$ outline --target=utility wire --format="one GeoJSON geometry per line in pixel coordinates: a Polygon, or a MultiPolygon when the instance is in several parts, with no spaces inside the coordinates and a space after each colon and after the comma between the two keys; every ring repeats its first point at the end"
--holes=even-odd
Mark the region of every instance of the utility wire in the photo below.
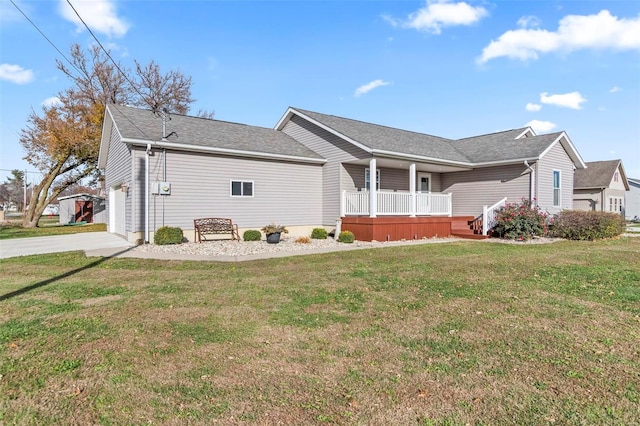
{"type": "MultiPolygon", "coordinates": [[[[151,109],[154,114],[164,114],[163,110],[158,111],[157,106],[153,106],[146,100],[144,95],[139,91],[136,84],[132,82],[124,71],[120,67],[117,62],[113,59],[108,51],[104,47],[100,41],[93,32],[87,24],[73,5],[70,0],[66,0],[69,5],[93,38],[97,43],[102,50],[121,74],[127,81],[133,89],[141,98],[151,109]]],[[[131,120],[127,115],[123,114],[126,119],[137,129],[145,136],[150,139],[150,137],[131,120]]],[[[162,136],[164,137],[164,133],[162,136]]]]}
{"type": "MultiPolygon", "coordinates": [[[[69,5],[86,28],[90,34],[113,64],[127,81],[131,86],[141,97],[144,101],[145,96],[139,91],[137,87],[122,70],[118,64],[114,60],[109,53],[102,44],[81,16],[73,5],[70,0],[66,0],[69,5]]],[[[155,114],[155,108],[151,105],[147,103],[149,107],[151,107],[155,114]]]]}
{"type": "MultiPolygon", "coordinates": [[[[145,96],[138,90],[137,85],[133,83],[120,67],[116,61],[111,56],[109,52],[105,48],[69,0],[67,2],[77,16],[93,38],[97,42],[99,46],[116,68],[130,85],[135,92],[144,100],[154,113],[158,113],[155,107],[151,105],[145,100],[145,96]]],[[[51,40],[28,16],[13,0],[9,0],[13,5],[41,35],[65,60],[68,63],[80,74],[88,78],[90,77],[75,65],[51,40]]],[[[127,116],[123,114],[126,119],[137,129],[148,138],[150,137],[141,129],[127,116]]]]}
{"type": "Polygon", "coordinates": [[[74,63],[70,61],[58,47],[47,37],[44,33],[22,10],[13,0],[9,0],[14,6],[31,24],[49,43],[67,62],[81,74],[85,74],[76,67],[74,63]]]}

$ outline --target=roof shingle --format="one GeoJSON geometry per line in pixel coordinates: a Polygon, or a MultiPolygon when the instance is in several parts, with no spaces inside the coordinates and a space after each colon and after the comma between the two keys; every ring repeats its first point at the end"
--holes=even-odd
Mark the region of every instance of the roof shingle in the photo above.
{"type": "MultiPolygon", "coordinates": [[[[214,148],[276,155],[289,156],[317,159],[322,159],[321,156],[284,133],[273,129],[190,116],[171,114],[170,119],[166,124],[166,133],[176,132],[166,141],[194,148],[214,148]]],[[[152,111],[119,105],[108,105],[109,110],[123,139],[135,139],[145,141],[158,142],[162,141],[162,121],[152,111]]]]}

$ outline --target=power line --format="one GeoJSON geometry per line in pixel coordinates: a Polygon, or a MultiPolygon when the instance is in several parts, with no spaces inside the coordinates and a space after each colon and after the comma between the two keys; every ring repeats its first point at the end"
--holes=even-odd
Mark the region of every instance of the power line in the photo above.
{"type": "MultiPolygon", "coordinates": [[[[99,46],[114,65],[131,86],[141,97],[146,103],[145,97],[138,89],[136,84],[134,84],[122,70],[120,67],[111,56],[109,52],[107,51],[99,40],[69,0],[66,1],[72,9],[93,38],[97,42],[99,46]]],[[[149,107],[151,107],[154,113],[156,108],[151,105],[147,103],[149,107]]]]}
{"type": "Polygon", "coordinates": [[[62,52],[44,33],[20,8],[13,0],[9,0],[14,6],[31,24],[49,43],[67,62],[81,74],[84,73],[76,67],[74,63],[69,60],[62,52]]]}

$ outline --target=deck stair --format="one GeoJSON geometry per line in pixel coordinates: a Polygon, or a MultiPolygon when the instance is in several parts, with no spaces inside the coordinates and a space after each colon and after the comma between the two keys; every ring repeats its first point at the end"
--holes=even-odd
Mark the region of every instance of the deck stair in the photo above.
{"type": "Polygon", "coordinates": [[[457,237],[468,239],[476,239],[480,240],[489,238],[488,236],[482,235],[482,216],[475,218],[472,216],[466,216],[462,217],[455,217],[451,224],[451,235],[457,237]]]}

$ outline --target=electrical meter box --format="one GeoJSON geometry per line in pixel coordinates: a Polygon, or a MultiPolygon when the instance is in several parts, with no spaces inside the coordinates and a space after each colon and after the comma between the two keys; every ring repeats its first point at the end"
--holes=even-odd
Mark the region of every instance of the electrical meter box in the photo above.
{"type": "Polygon", "coordinates": [[[167,182],[153,182],[152,185],[151,192],[152,194],[161,195],[170,195],[171,193],[171,183],[167,182]]]}

